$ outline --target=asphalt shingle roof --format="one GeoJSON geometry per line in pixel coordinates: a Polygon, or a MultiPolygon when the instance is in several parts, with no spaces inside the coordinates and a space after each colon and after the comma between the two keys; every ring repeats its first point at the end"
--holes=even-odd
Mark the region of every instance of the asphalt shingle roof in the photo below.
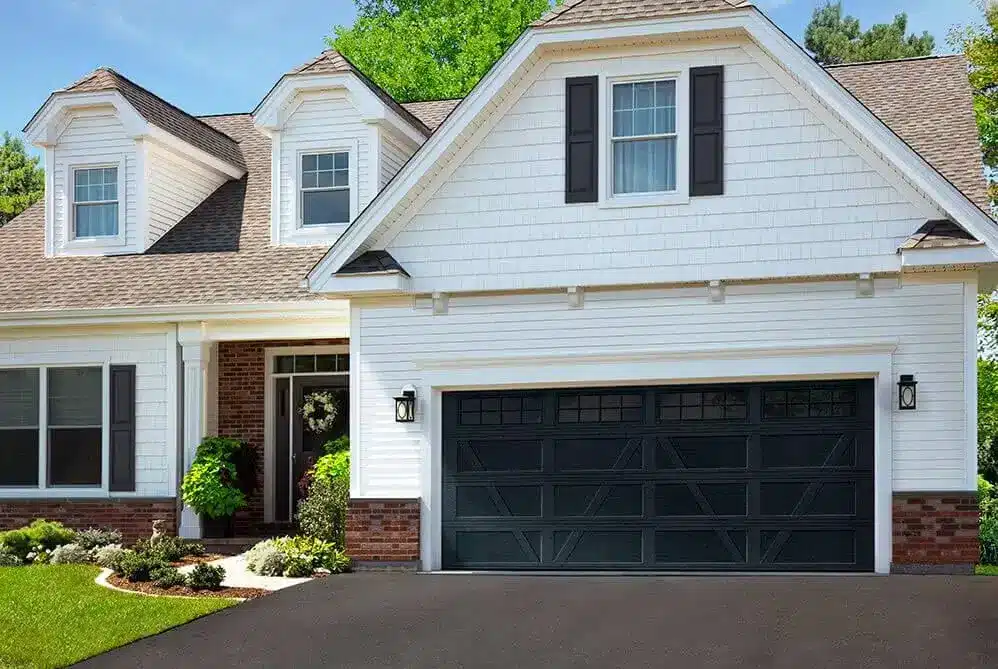
{"type": "Polygon", "coordinates": [[[557,27],[630,20],[661,18],[682,15],[726,11],[751,5],[740,0],[567,0],[563,4],[554,8],[543,15],[532,24],[535,27],[557,27]]]}

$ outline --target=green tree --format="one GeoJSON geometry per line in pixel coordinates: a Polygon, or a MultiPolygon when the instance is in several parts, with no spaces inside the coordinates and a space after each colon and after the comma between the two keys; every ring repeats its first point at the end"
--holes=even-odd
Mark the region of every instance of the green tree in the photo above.
{"type": "Polygon", "coordinates": [[[327,43],[348,58],[363,72],[395,98],[403,102],[464,97],[527,26],[549,8],[549,0],[355,0],[359,16],[352,27],[336,26],[332,37],[326,37],[327,43]]]}
{"type": "Polygon", "coordinates": [[[934,38],[926,31],[920,36],[907,33],[907,15],[903,12],[896,15],[891,23],[874,25],[866,31],[862,31],[858,19],[848,15],[843,16],[842,1],[829,2],[814,10],[812,18],[805,31],[805,46],[822,65],[924,56],[931,54],[935,45],[934,38]]]}
{"type": "Polygon", "coordinates": [[[13,137],[8,133],[3,133],[3,141],[0,145],[0,227],[8,222],[42,197],[44,190],[44,171],[39,166],[39,158],[29,157],[21,140],[13,137]]]}
{"type": "Polygon", "coordinates": [[[992,204],[998,199],[998,186],[995,182],[994,176],[998,163],[998,3],[977,0],[983,14],[984,24],[960,27],[950,31],[947,41],[951,46],[964,52],[970,65],[969,77],[974,97],[974,109],[982,147],[984,161],[989,179],[989,194],[992,204]]]}
{"type": "Polygon", "coordinates": [[[978,299],[978,350],[977,373],[978,399],[978,470],[989,482],[998,483],[998,302],[993,295],[980,295],[978,299]]]}

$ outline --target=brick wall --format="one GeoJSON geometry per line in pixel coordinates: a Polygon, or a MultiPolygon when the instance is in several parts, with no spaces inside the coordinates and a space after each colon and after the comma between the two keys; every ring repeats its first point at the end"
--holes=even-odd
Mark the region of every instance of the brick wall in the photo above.
{"type": "Polygon", "coordinates": [[[892,561],[894,565],[943,565],[963,566],[975,564],[979,558],[979,509],[975,493],[900,493],[893,496],[893,554],[892,561]]]}
{"type": "Polygon", "coordinates": [[[346,551],[357,563],[417,563],[420,558],[420,503],[418,499],[404,500],[381,500],[351,499],[348,508],[346,535],[346,551]]]}
{"type": "Polygon", "coordinates": [[[246,442],[257,451],[257,465],[258,483],[256,492],[249,500],[249,507],[236,513],[236,534],[256,534],[264,532],[264,449],[265,415],[264,397],[266,378],[265,348],[302,346],[347,345],[348,339],[321,340],[220,342],[218,346],[218,431],[220,436],[234,437],[246,442]]]}
{"type": "Polygon", "coordinates": [[[0,501],[0,531],[24,526],[39,518],[60,522],[74,529],[84,529],[91,526],[112,528],[122,532],[127,543],[152,535],[152,521],[161,519],[167,521],[166,531],[171,534],[176,533],[177,503],[174,498],[152,498],[148,499],[60,499],[6,500],[0,501]]]}

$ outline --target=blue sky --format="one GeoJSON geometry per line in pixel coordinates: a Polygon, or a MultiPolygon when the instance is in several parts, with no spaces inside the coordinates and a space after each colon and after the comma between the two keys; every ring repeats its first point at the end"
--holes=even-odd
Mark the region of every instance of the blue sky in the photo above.
{"type": "MultiPolygon", "coordinates": [[[[0,130],[19,131],[52,90],[63,87],[100,65],[110,66],[193,114],[251,111],[282,73],[318,54],[333,25],[351,23],[355,13],[353,0],[33,0],[23,2],[0,0],[0,42],[7,57],[0,71],[0,130]]],[[[844,0],[845,10],[860,19],[863,26],[890,20],[897,11],[907,11],[910,31],[929,30],[936,38],[938,52],[948,52],[944,36],[951,25],[978,21],[980,15],[973,0],[844,0]]],[[[812,11],[823,0],[755,0],[791,36],[800,42],[812,11]]]]}

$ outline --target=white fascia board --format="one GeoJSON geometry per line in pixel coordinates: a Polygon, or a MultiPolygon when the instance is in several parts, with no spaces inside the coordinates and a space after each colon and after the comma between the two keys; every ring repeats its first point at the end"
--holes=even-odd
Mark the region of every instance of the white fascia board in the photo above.
{"type": "Polygon", "coordinates": [[[520,37],[393,180],[343,234],[309,274],[309,280],[335,272],[366,248],[379,225],[448,152],[454,142],[493,99],[514,72],[540,48],[583,44],[620,39],[651,38],[684,33],[716,33],[720,31],[744,31],[763,49],[850,125],[860,136],[911,180],[913,184],[960,225],[993,248],[998,249],[998,229],[992,220],[863,105],[754,6],[742,9],[685,18],[616,23],[581,29],[577,27],[529,29],[520,37]]]}
{"type": "Polygon", "coordinates": [[[903,269],[952,265],[970,265],[998,263],[998,257],[985,243],[972,246],[956,247],[938,247],[903,249],[900,252],[903,269]]]}
{"type": "Polygon", "coordinates": [[[236,180],[240,179],[246,174],[246,170],[214,156],[186,142],[174,135],[150,123],[145,137],[166,149],[187,159],[194,161],[215,172],[227,178],[236,180]]]}
{"type": "Polygon", "coordinates": [[[325,294],[334,294],[342,296],[355,295],[388,294],[405,294],[411,292],[410,279],[406,274],[396,271],[332,275],[314,285],[310,285],[311,290],[325,294]]]}

